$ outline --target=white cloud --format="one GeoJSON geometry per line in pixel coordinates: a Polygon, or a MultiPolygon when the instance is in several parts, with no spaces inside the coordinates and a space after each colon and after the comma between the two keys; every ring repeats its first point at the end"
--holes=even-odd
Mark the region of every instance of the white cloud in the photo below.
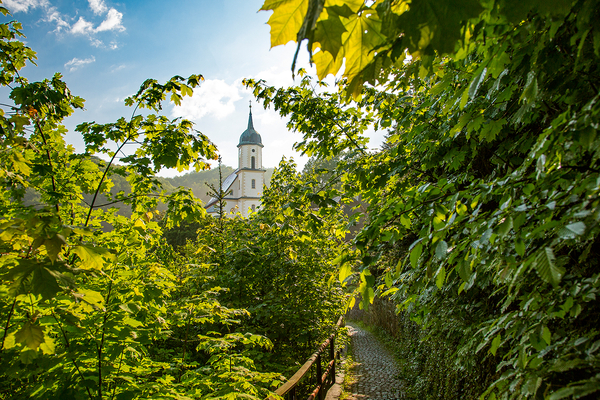
{"type": "Polygon", "coordinates": [[[63,65],[71,72],[75,70],[84,65],[89,64],[95,62],[95,58],[96,57],[92,56],[90,58],[82,59],[74,58],[65,64],[63,65]]]}
{"type": "MultiPolygon", "coordinates": [[[[26,12],[40,7],[46,15],[42,20],[57,25],[53,31],[58,33],[63,31],[68,32],[74,35],[81,35],[88,36],[92,45],[96,47],[103,47],[104,43],[96,37],[97,33],[110,31],[121,32],[127,30],[122,23],[123,14],[114,8],[110,8],[106,5],[105,0],[88,0],[90,8],[95,15],[105,15],[104,19],[96,28],[94,22],[90,22],[81,15],[74,24],[70,23],[77,17],[68,17],[58,11],[57,8],[51,5],[49,0],[5,0],[1,3],[12,12],[26,12]]],[[[118,48],[117,43],[113,40],[107,48],[113,50],[118,48]]]]}
{"type": "Polygon", "coordinates": [[[93,37],[89,37],[90,41],[93,46],[99,48],[104,47],[104,43],[100,40],[96,38],[93,37]]]}
{"type": "Polygon", "coordinates": [[[29,8],[34,9],[40,7],[48,7],[49,5],[48,0],[5,0],[1,3],[12,12],[28,12],[29,8]]]}
{"type": "Polygon", "coordinates": [[[93,24],[87,21],[82,17],[71,27],[70,32],[74,34],[78,34],[91,35],[98,32],[116,30],[120,31],[124,31],[125,29],[121,22],[124,15],[113,8],[111,8],[108,13],[106,19],[96,28],[94,28],[93,24]]]}
{"type": "Polygon", "coordinates": [[[124,64],[120,64],[122,65],[114,66],[114,64],[111,68],[111,72],[113,72],[113,73],[126,68],[128,67],[124,64]]]}
{"type": "Polygon", "coordinates": [[[64,19],[60,12],[57,11],[55,7],[49,7],[46,11],[46,16],[45,21],[57,24],[56,25],[55,32],[59,32],[64,29],[69,30],[70,26],[64,19]]]}
{"type": "Polygon", "coordinates": [[[173,108],[172,115],[175,117],[183,117],[188,119],[197,120],[207,115],[213,116],[219,120],[235,112],[235,108],[234,103],[241,99],[238,86],[235,83],[231,85],[222,80],[207,80],[202,83],[200,87],[195,89],[192,97],[185,97],[182,102],[181,106],[173,108]]]}
{"type": "Polygon", "coordinates": [[[108,9],[104,1],[102,0],[88,0],[90,7],[96,15],[97,14],[104,14],[107,10],[108,9]]]}
{"type": "Polygon", "coordinates": [[[112,7],[108,12],[106,18],[95,30],[96,32],[116,30],[114,31],[124,31],[125,27],[122,24],[122,20],[123,14],[112,7]]]}
{"type": "Polygon", "coordinates": [[[92,23],[87,21],[82,17],[80,17],[78,21],[71,27],[70,32],[74,34],[90,34],[94,32],[93,24],[92,23]]]}

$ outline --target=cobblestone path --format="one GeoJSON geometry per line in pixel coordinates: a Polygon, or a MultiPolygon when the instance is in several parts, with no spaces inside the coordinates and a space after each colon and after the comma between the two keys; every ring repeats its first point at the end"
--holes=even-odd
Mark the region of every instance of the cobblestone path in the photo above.
{"type": "Polygon", "coordinates": [[[401,384],[398,378],[398,371],[395,359],[371,333],[347,323],[352,342],[353,356],[354,360],[357,364],[354,373],[356,380],[351,389],[352,395],[347,398],[347,400],[392,400],[401,399],[400,390],[401,384]]]}

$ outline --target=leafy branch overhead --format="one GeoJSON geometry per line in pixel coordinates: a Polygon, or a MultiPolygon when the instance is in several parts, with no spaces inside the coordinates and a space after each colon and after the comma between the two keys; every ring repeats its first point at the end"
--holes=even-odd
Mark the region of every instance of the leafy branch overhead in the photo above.
{"type": "MultiPolygon", "coordinates": [[[[330,74],[337,75],[344,64],[343,76],[349,81],[349,94],[357,98],[365,82],[374,85],[388,80],[387,71],[394,66],[401,67],[406,58],[423,60],[423,68],[431,73],[433,57],[440,56],[463,58],[469,50],[487,40],[499,40],[531,13],[537,12],[559,20],[568,16],[573,2],[569,0],[559,0],[548,2],[529,0],[516,3],[508,0],[493,1],[465,0],[421,0],[417,1],[391,0],[364,1],[360,0],[279,0],[265,2],[260,10],[273,11],[268,22],[271,28],[271,47],[297,41],[299,50],[303,41],[307,39],[307,46],[312,61],[316,66],[319,79],[323,79],[330,74]]],[[[294,73],[298,50],[291,65],[294,73]]]]}

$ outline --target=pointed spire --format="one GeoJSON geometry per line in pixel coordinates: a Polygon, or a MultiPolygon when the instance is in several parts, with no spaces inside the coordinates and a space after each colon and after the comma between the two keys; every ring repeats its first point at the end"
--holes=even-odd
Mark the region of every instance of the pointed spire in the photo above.
{"type": "Polygon", "coordinates": [[[249,107],[249,111],[248,128],[244,131],[240,137],[240,141],[238,146],[250,144],[258,145],[261,147],[263,147],[261,138],[259,133],[255,129],[253,125],[252,112],[252,106],[250,101],[249,107]]]}
{"type": "Polygon", "coordinates": [[[249,112],[248,129],[250,129],[254,130],[252,116],[252,108],[251,101],[249,101],[249,107],[250,111],[249,112]]]}

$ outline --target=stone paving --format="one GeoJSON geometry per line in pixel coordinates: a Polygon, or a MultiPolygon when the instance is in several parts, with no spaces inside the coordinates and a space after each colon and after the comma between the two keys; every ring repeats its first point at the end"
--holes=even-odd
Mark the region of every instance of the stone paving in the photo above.
{"type": "Polygon", "coordinates": [[[351,389],[352,395],[346,398],[346,400],[396,400],[401,398],[400,390],[401,384],[398,378],[399,373],[395,359],[371,333],[349,323],[346,324],[352,341],[353,357],[356,364],[354,371],[354,375],[356,380],[351,389]]]}

